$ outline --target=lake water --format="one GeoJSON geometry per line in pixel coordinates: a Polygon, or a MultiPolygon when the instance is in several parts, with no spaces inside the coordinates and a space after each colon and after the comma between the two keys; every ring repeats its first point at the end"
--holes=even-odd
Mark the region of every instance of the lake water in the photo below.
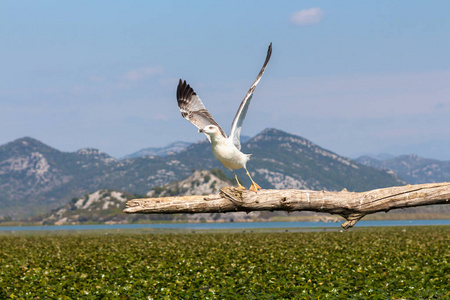
{"type": "MultiPolygon", "coordinates": [[[[266,229],[289,228],[341,228],[341,223],[309,222],[251,222],[247,223],[183,223],[161,224],[124,224],[102,225],[72,225],[50,226],[0,226],[0,231],[20,231],[77,230],[126,229],[139,229],[143,228],[166,229],[202,230],[221,229],[266,229]]],[[[450,225],[450,219],[445,220],[401,220],[371,221],[359,221],[354,227],[375,227],[398,226],[423,226],[450,225]]]]}

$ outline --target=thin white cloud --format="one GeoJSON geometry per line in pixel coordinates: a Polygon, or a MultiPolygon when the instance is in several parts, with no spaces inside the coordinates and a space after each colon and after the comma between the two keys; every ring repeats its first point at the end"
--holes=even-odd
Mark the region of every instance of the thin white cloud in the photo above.
{"type": "Polygon", "coordinates": [[[163,72],[163,68],[159,66],[155,66],[157,67],[144,67],[132,70],[129,71],[124,74],[123,77],[126,81],[139,81],[154,75],[162,74],[163,72]]]}
{"type": "Polygon", "coordinates": [[[321,21],[324,15],[324,13],[320,8],[316,7],[315,8],[305,9],[296,12],[291,15],[290,20],[292,24],[301,26],[317,24],[321,21]]]}

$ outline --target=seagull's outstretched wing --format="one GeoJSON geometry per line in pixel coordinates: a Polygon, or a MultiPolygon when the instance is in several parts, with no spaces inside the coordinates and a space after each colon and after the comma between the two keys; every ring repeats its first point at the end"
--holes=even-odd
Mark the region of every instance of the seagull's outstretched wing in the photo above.
{"type": "Polygon", "coordinates": [[[271,56],[272,50],[272,43],[270,43],[265,61],[256,79],[253,83],[251,87],[241,103],[239,108],[233,121],[231,129],[230,137],[233,141],[234,145],[240,150],[241,148],[240,139],[240,135],[242,127],[243,122],[245,118],[254,90],[259,82],[263,74],[271,56]]]}
{"type": "MultiPolygon", "coordinates": [[[[177,90],[177,99],[179,108],[182,116],[196,126],[197,128],[202,129],[208,125],[214,125],[218,127],[225,138],[227,137],[225,133],[205,107],[201,100],[190,86],[180,79],[177,90]]],[[[209,139],[211,138],[205,134],[209,139]]]]}

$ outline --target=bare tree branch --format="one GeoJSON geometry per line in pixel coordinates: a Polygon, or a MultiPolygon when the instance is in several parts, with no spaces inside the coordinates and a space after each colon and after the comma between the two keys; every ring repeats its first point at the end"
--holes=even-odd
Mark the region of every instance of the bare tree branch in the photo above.
{"type": "Polygon", "coordinates": [[[225,187],[217,194],[202,196],[187,196],[139,199],[129,200],[124,213],[166,214],[185,213],[218,213],[242,211],[248,212],[253,211],[314,211],[342,215],[347,221],[341,225],[346,229],[353,226],[366,215],[382,211],[388,212],[389,210],[403,208],[437,204],[450,204],[450,183],[436,183],[432,184],[410,185],[378,189],[360,193],[349,192],[345,189],[339,192],[334,192],[303,190],[262,190],[257,193],[247,190],[242,190],[232,187],[225,187]]]}

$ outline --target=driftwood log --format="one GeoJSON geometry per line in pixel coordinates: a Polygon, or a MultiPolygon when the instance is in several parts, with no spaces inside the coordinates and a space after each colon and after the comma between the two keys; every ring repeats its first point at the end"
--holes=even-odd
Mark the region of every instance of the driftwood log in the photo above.
{"type": "Polygon", "coordinates": [[[290,189],[284,190],[262,190],[257,193],[247,190],[241,190],[234,187],[224,187],[219,194],[156,198],[134,199],[127,202],[125,213],[165,214],[184,213],[220,213],[242,211],[246,212],[257,211],[308,211],[321,212],[340,215],[347,220],[341,226],[346,229],[352,227],[362,218],[366,215],[382,211],[388,212],[388,210],[437,204],[450,204],[450,183],[436,183],[430,184],[410,185],[377,189],[365,192],[350,192],[345,189],[339,192],[334,192],[290,189]]]}

